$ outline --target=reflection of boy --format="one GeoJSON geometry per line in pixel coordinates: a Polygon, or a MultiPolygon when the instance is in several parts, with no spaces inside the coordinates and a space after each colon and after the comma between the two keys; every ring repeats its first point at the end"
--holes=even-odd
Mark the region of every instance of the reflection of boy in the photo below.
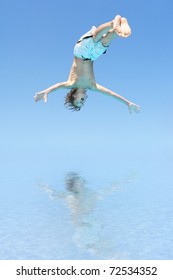
{"type": "Polygon", "coordinates": [[[115,192],[118,188],[131,181],[131,176],[126,178],[118,183],[113,183],[111,186],[100,189],[96,192],[90,189],[86,186],[86,182],[78,173],[74,172],[70,172],[66,175],[65,182],[66,192],[59,192],[49,186],[40,183],[39,185],[44,191],[48,193],[49,198],[53,200],[63,200],[69,209],[70,211],[71,221],[75,229],[75,233],[73,239],[78,247],[91,253],[98,256],[105,255],[106,251],[111,257],[112,253],[112,246],[110,241],[105,240],[104,231],[104,226],[103,221],[101,216],[95,215],[95,210],[96,204],[98,200],[102,200],[106,195],[110,195],[115,192]]]}

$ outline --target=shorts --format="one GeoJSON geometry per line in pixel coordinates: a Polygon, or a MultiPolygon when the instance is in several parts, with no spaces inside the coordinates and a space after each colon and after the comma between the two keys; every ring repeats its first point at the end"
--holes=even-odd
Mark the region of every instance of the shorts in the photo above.
{"type": "Polygon", "coordinates": [[[106,53],[108,46],[103,46],[102,41],[94,42],[92,34],[93,34],[93,31],[97,28],[93,26],[91,30],[81,37],[77,43],[74,48],[74,54],[75,56],[84,60],[95,60],[103,54],[106,53]]]}

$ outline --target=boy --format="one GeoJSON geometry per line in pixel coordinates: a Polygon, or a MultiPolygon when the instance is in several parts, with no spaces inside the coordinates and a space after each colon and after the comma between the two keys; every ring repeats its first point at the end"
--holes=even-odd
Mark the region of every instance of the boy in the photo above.
{"type": "Polygon", "coordinates": [[[75,46],[74,51],[74,58],[70,73],[67,81],[58,83],[36,94],[34,98],[36,102],[42,99],[47,102],[48,95],[49,93],[58,89],[70,89],[70,91],[67,95],[65,99],[65,105],[71,109],[77,111],[79,111],[84,104],[87,97],[86,92],[90,90],[106,94],[115,97],[115,98],[128,106],[130,113],[133,111],[138,112],[141,107],[133,103],[125,98],[110,90],[97,83],[95,79],[93,67],[93,62],[100,56],[106,52],[111,42],[118,36],[126,38],[131,34],[131,30],[129,26],[126,18],[117,15],[114,20],[108,22],[101,25],[97,28],[93,26],[91,30],[85,34],[80,38],[75,46]]]}

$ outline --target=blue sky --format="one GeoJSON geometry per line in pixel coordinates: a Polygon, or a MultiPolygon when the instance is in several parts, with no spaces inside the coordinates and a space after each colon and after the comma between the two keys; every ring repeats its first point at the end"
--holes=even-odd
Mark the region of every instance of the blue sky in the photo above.
{"type": "MultiPolygon", "coordinates": [[[[31,244],[37,243],[37,228],[33,228],[33,217],[36,224],[41,220],[40,248],[46,253],[48,248],[53,224],[53,232],[51,256],[60,226],[67,236],[71,234],[68,223],[57,223],[56,217],[66,215],[58,204],[42,197],[40,192],[33,187],[36,178],[40,178],[44,182],[58,188],[64,180],[65,172],[74,171],[81,172],[86,180],[90,182],[93,188],[107,185],[132,173],[138,175],[133,187],[123,189],[119,196],[115,196],[100,205],[100,210],[106,217],[108,233],[115,233],[118,227],[113,228],[114,217],[118,215],[120,222],[120,253],[121,251],[122,231],[130,244],[134,240],[134,248],[138,251],[133,233],[137,228],[136,235],[138,239],[138,229],[144,240],[141,256],[145,259],[145,241],[154,253],[147,256],[170,258],[173,253],[169,251],[172,245],[171,237],[172,201],[173,132],[172,123],[173,118],[172,73],[173,58],[172,53],[173,40],[172,31],[172,15],[173,5],[171,0],[150,1],[146,0],[111,0],[103,1],[97,0],[79,1],[37,0],[23,1],[0,0],[0,15],[1,37],[0,68],[1,90],[0,123],[1,130],[0,145],[0,164],[1,172],[0,185],[2,213],[5,226],[1,228],[9,249],[8,258],[18,255],[17,251],[11,253],[11,245],[17,244],[18,231],[22,236],[19,246],[22,253],[23,246],[22,240],[27,240],[31,253],[30,258],[43,256],[38,254],[33,256],[31,244]],[[124,96],[142,107],[141,114],[129,114],[127,107],[110,97],[90,92],[85,107],[79,112],[71,112],[64,108],[64,98],[67,91],[61,90],[51,94],[47,104],[40,102],[36,104],[33,98],[35,93],[44,89],[53,84],[67,79],[73,58],[73,47],[78,38],[92,27],[113,19],[117,13],[127,18],[132,29],[132,36],[126,39],[118,38],[113,42],[106,54],[95,61],[95,74],[97,82],[124,96]],[[11,228],[11,220],[16,228],[16,236],[10,236],[11,228]],[[132,237],[127,237],[126,232],[130,232],[132,237]],[[144,220],[144,231],[140,225],[144,220]],[[32,231],[31,238],[27,229],[32,231]],[[159,245],[160,251],[159,255],[157,249],[159,245]],[[161,230],[164,222],[164,231],[161,230]],[[130,230],[126,231],[126,225],[130,230]]],[[[69,238],[62,242],[60,237],[58,244],[72,244],[69,238]]],[[[2,254],[6,256],[6,242],[2,254]]]]}
{"type": "Polygon", "coordinates": [[[49,161],[57,166],[62,164],[68,168],[84,168],[94,162],[96,167],[100,165],[100,157],[105,168],[110,161],[110,169],[115,158],[126,160],[128,156],[136,163],[135,158],[140,162],[142,158],[148,160],[146,155],[148,150],[152,149],[157,154],[172,145],[172,61],[172,52],[171,19],[172,1],[167,1],[102,1],[87,1],[87,3],[80,1],[39,1],[5,1],[1,0],[1,58],[1,132],[3,168],[7,171],[7,166],[12,165],[10,172],[14,172],[14,166],[19,165],[23,168],[23,162],[28,163],[33,166],[36,173],[40,171],[39,166],[43,167],[42,171],[51,168],[49,161]],[[113,18],[117,13],[127,17],[132,29],[132,36],[127,39],[118,39],[113,42],[106,55],[95,62],[95,74],[98,82],[124,96],[142,107],[141,113],[130,115],[126,107],[111,98],[91,92],[84,108],[79,112],[72,113],[63,107],[66,91],[58,91],[50,96],[46,105],[42,102],[35,104],[33,98],[35,93],[59,81],[67,80],[73,57],[73,48],[77,39],[93,25],[98,25],[113,18]],[[42,164],[45,158],[45,165],[42,164]]]}

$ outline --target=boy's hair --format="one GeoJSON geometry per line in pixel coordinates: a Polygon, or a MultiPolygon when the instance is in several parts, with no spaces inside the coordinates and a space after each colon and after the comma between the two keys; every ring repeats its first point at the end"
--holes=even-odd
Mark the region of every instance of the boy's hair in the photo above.
{"type": "Polygon", "coordinates": [[[74,102],[75,100],[75,95],[77,92],[78,88],[74,88],[69,91],[71,92],[68,92],[65,98],[65,102],[64,103],[65,107],[73,111],[78,111],[82,108],[77,106],[76,106],[74,102]]]}

